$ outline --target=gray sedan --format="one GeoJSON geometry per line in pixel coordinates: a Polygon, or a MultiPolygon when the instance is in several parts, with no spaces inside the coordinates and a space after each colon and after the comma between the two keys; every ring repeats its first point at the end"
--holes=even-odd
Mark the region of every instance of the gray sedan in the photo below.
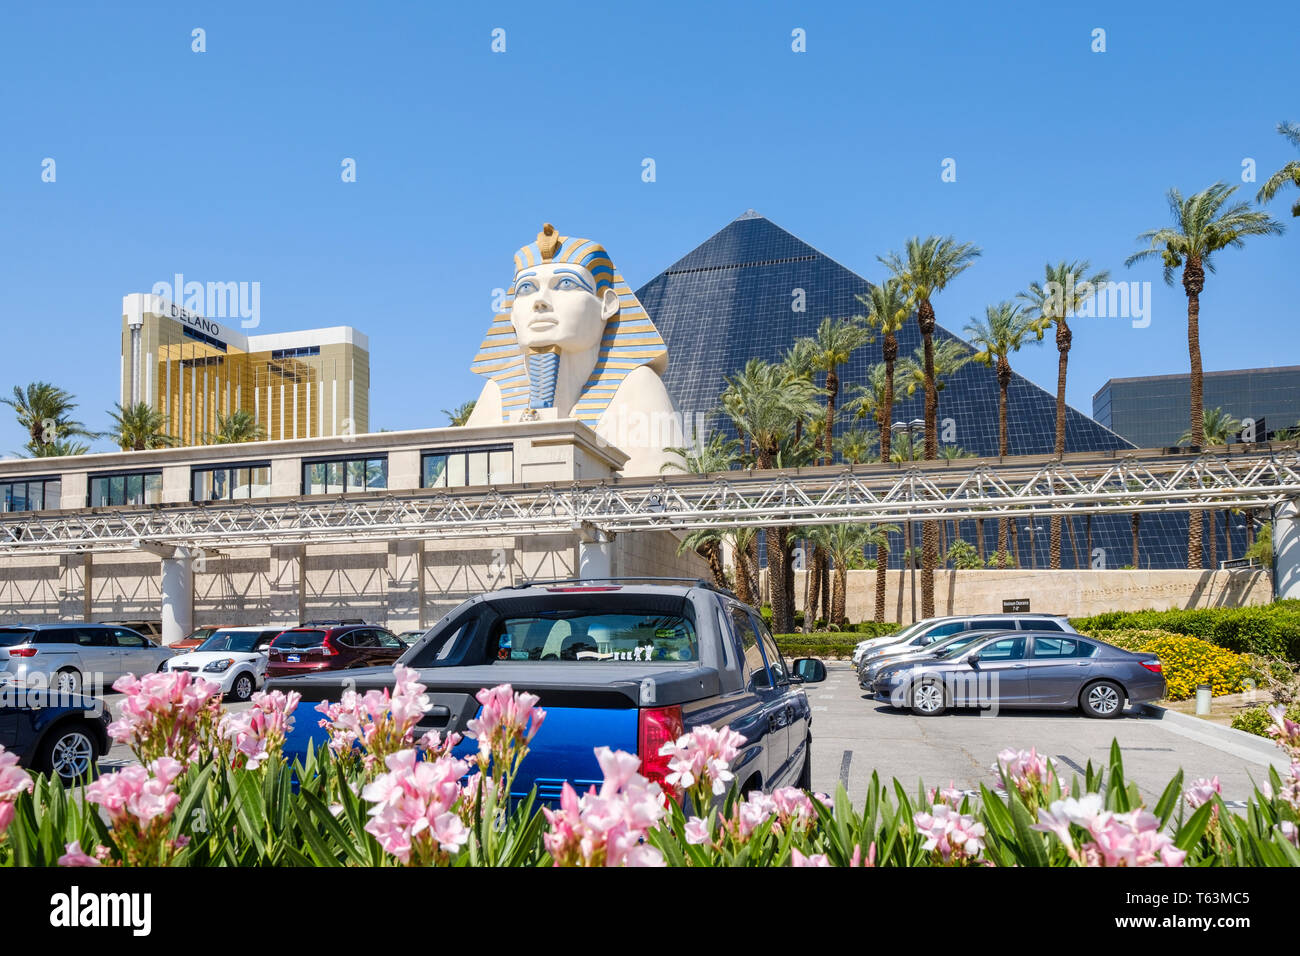
{"type": "Polygon", "coordinates": [[[880,668],[869,690],[876,698],[925,716],[938,715],[951,708],[972,707],[993,711],[1000,708],[1079,708],[1089,717],[1114,718],[1122,713],[1126,702],[1135,703],[1160,699],[1166,694],[1160,659],[1150,654],[1130,652],[1080,635],[1051,632],[1006,631],[986,636],[956,651],[923,659],[897,661],[880,668]]]}

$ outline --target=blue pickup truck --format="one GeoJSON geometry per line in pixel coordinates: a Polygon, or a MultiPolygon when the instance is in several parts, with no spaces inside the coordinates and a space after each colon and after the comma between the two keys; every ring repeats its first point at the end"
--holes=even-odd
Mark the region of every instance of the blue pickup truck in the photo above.
{"type": "MultiPolygon", "coordinates": [[[[397,661],[418,670],[433,704],[416,731],[462,732],[478,711],[477,690],[505,683],[537,695],[548,714],[515,783],[519,796],[536,786],[540,800],[556,801],[566,780],[581,792],[602,778],[592,750],[601,745],[639,754],[645,776],[662,781],[668,761],[658,754],[662,744],[699,725],[728,726],[747,740],[732,769],[743,791],[811,785],[811,712],[802,684],[826,679],[825,665],[814,659],[784,661],[760,615],[727,592],[701,581],[686,584],[602,579],[531,583],[476,596],[446,615],[397,661]]],[[[346,686],[361,692],[392,685],[392,667],[375,667],[271,680],[268,688],[299,691],[304,701],[285,749],[291,757],[305,752],[310,737],[320,744],[326,736],[309,709],[322,700],[336,701],[346,686]]],[[[457,752],[473,752],[474,742],[466,740],[457,752]]]]}

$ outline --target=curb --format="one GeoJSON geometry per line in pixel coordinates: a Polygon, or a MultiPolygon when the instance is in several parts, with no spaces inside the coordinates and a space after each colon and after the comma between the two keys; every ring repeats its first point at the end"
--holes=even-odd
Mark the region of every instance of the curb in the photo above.
{"type": "Polygon", "coordinates": [[[1184,714],[1150,703],[1144,703],[1141,707],[1146,716],[1192,730],[1199,734],[1234,746],[1246,748],[1274,760],[1283,760],[1283,753],[1272,740],[1232,728],[1206,721],[1191,715],[1184,714]]]}

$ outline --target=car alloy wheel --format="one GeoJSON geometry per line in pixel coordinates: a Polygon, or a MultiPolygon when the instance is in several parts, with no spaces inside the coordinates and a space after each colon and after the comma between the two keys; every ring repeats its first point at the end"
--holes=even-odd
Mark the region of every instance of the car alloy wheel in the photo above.
{"type": "Polygon", "coordinates": [[[927,680],[920,683],[913,691],[912,704],[913,709],[925,715],[933,715],[942,712],[945,705],[943,685],[931,680],[927,680]]]}
{"type": "Polygon", "coordinates": [[[1122,699],[1118,690],[1112,683],[1099,683],[1089,688],[1086,694],[1087,709],[1094,714],[1101,717],[1108,717],[1116,715],[1122,706],[1122,699]]]}
{"type": "Polygon", "coordinates": [[[70,730],[60,735],[54,742],[50,752],[50,770],[66,783],[74,782],[87,776],[94,762],[94,746],[88,735],[80,730],[70,730]]]}
{"type": "Polygon", "coordinates": [[[251,677],[246,674],[241,674],[236,679],[232,688],[232,695],[235,700],[240,701],[246,701],[251,698],[253,691],[253,682],[251,677]]]}
{"type": "Polygon", "coordinates": [[[55,677],[55,690],[61,694],[76,694],[80,692],[81,684],[81,675],[76,671],[71,669],[59,670],[55,677]]]}

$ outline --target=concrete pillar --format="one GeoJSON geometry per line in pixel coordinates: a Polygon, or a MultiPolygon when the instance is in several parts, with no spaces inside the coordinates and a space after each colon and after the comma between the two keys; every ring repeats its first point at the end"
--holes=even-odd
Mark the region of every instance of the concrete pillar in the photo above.
{"type": "Polygon", "coordinates": [[[1274,599],[1300,598],[1300,499],[1292,499],[1274,507],[1272,535],[1274,599]]]}
{"type": "Polygon", "coordinates": [[[607,578],[612,576],[613,535],[584,522],[579,531],[578,577],[586,579],[593,578],[607,578]]]}
{"type": "Polygon", "coordinates": [[[183,548],[176,548],[172,556],[161,558],[161,642],[166,646],[185,638],[193,629],[193,562],[190,552],[183,548]]]}
{"type": "Polygon", "coordinates": [[[305,547],[301,545],[288,545],[271,547],[271,566],[270,623],[287,627],[296,626],[304,619],[304,593],[305,547]]]}
{"type": "Polygon", "coordinates": [[[389,542],[387,548],[387,579],[385,591],[386,612],[385,619],[388,628],[396,631],[414,629],[422,626],[421,614],[422,606],[422,563],[421,559],[422,542],[417,540],[398,540],[389,542]]]}
{"type": "Polygon", "coordinates": [[[89,621],[92,589],[93,566],[91,552],[64,555],[61,559],[59,606],[58,612],[60,620],[89,621]]]}

